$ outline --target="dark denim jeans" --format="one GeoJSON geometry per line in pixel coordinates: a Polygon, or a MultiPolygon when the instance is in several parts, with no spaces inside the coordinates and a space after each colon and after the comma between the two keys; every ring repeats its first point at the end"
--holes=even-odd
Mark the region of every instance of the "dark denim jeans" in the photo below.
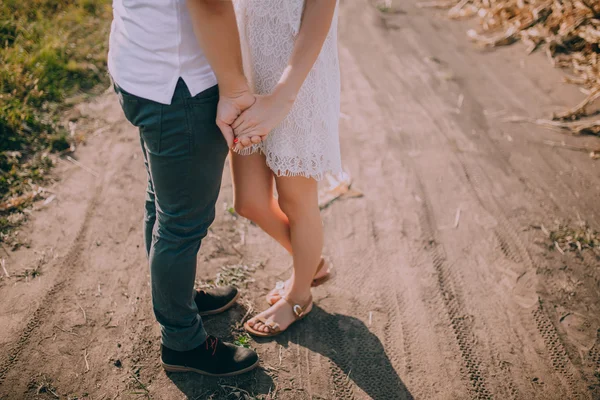
{"type": "Polygon", "coordinates": [[[148,175],[148,183],[145,207],[145,239],[150,268],[153,309],[161,328],[163,345],[173,350],[184,351],[197,347],[207,339],[194,299],[194,282],[196,274],[197,256],[201,243],[215,217],[215,204],[219,193],[225,158],[228,152],[227,144],[215,122],[219,94],[217,85],[193,97],[183,80],[179,78],[171,105],[166,105],[132,95],[115,85],[126,118],[139,129],[142,148],[148,175]]]}

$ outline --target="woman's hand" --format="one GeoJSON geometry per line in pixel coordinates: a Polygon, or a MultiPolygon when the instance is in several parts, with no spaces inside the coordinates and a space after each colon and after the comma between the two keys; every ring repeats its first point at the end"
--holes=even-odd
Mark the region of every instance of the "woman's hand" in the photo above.
{"type": "Polygon", "coordinates": [[[259,143],[287,116],[294,102],[294,97],[288,96],[283,96],[275,93],[270,95],[256,96],[256,102],[239,116],[232,125],[236,139],[234,150],[239,151],[254,144],[259,143]]]}

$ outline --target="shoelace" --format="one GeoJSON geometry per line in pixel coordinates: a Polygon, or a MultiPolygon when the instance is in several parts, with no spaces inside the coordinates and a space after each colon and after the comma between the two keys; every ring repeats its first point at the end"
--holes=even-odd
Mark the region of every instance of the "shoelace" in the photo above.
{"type": "Polygon", "coordinates": [[[206,349],[208,350],[209,348],[213,350],[212,354],[213,356],[216,352],[218,341],[218,339],[216,338],[208,337],[206,341],[206,349]]]}

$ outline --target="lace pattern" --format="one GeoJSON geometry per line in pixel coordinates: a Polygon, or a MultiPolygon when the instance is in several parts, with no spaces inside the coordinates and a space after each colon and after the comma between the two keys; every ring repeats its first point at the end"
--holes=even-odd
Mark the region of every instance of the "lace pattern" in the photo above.
{"type": "MultiPolygon", "coordinates": [[[[250,154],[259,151],[265,154],[267,163],[274,173],[281,176],[303,176],[321,180],[326,173],[336,174],[342,172],[339,144],[338,126],[340,111],[340,79],[337,42],[337,8],[334,20],[321,52],[316,62],[304,83],[288,116],[267,137],[265,141],[242,151],[241,154],[250,154]]],[[[242,44],[245,72],[252,88],[257,94],[268,94],[273,90],[288,63],[300,25],[305,0],[234,0],[242,44]]]]}

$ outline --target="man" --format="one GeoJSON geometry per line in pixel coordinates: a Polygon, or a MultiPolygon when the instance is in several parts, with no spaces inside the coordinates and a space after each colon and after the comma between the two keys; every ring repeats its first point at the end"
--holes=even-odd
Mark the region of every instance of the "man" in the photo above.
{"type": "Polygon", "coordinates": [[[230,126],[240,113],[255,102],[243,74],[238,31],[231,1],[211,0],[148,0],[113,0],[114,17],[110,36],[109,69],[127,119],[139,128],[148,179],[145,214],[145,240],[150,265],[153,307],[162,334],[161,357],[164,368],[169,371],[190,371],[213,376],[230,376],[249,371],[258,365],[258,356],[254,351],[223,342],[205,332],[200,316],[222,312],[234,304],[238,296],[237,289],[230,287],[194,292],[197,253],[215,214],[215,205],[220,188],[224,162],[229,148],[233,145],[233,132],[230,126]]]}

